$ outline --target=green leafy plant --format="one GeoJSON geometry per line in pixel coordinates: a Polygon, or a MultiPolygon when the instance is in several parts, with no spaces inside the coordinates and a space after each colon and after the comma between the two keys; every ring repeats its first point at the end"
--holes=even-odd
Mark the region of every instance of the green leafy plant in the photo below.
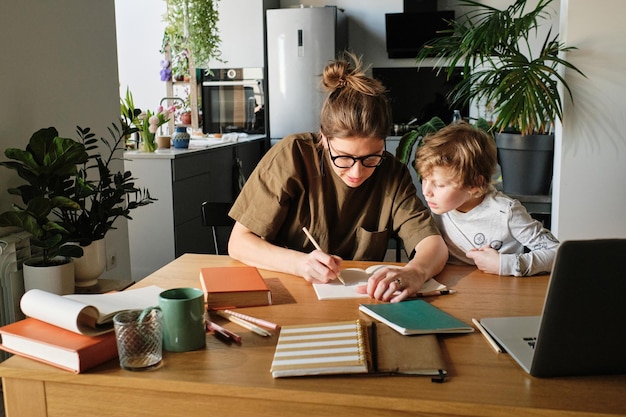
{"type": "MultiPolygon", "coordinates": [[[[404,163],[409,164],[414,168],[415,168],[411,158],[415,157],[414,147],[416,143],[418,147],[422,145],[423,141],[423,138],[429,134],[434,133],[446,126],[446,124],[443,120],[436,116],[427,122],[416,127],[402,136],[396,150],[396,157],[404,163]]],[[[490,133],[491,126],[485,119],[480,118],[474,122],[476,127],[490,133]]]]}
{"type": "Polygon", "coordinates": [[[219,46],[221,41],[217,24],[219,16],[216,6],[217,0],[166,0],[167,10],[164,19],[167,25],[164,32],[163,47],[169,44],[172,59],[176,59],[187,50],[194,63],[194,67],[207,68],[211,59],[220,60],[219,46]]]}
{"type": "Polygon", "coordinates": [[[102,239],[110,229],[115,229],[114,224],[118,218],[123,217],[132,220],[130,214],[132,210],[151,203],[157,200],[151,197],[148,190],[141,190],[135,186],[131,171],[113,171],[110,164],[115,160],[121,160],[121,155],[124,150],[125,138],[129,129],[125,123],[121,123],[121,127],[114,123],[108,129],[111,139],[97,138],[90,128],[75,127],[79,138],[78,143],[84,147],[88,154],[88,159],[78,167],[72,186],[66,189],[67,196],[78,204],[79,210],[68,210],[62,207],[57,208],[57,214],[62,219],[62,223],[69,232],[71,240],[85,246],[96,240],[102,239]]]}
{"type": "MultiPolygon", "coordinates": [[[[120,109],[123,133],[127,136],[132,133],[138,132],[141,137],[145,151],[153,152],[156,149],[155,136],[160,126],[166,124],[176,109],[173,105],[166,109],[160,105],[155,113],[150,110],[143,111],[135,106],[132,94],[127,87],[125,98],[120,99],[120,109]]],[[[112,133],[115,141],[119,140],[112,133]]]]}
{"type": "Polygon", "coordinates": [[[460,66],[464,67],[464,79],[450,91],[449,99],[456,104],[467,104],[473,100],[484,103],[492,107],[496,117],[492,127],[496,132],[509,131],[530,134],[549,132],[557,119],[561,120],[563,115],[562,98],[558,88],[559,81],[573,101],[573,96],[568,84],[559,71],[559,65],[585,76],[578,68],[562,58],[562,54],[577,49],[573,47],[567,47],[549,30],[538,54],[531,49],[531,36],[536,35],[541,21],[546,20],[550,15],[549,7],[553,0],[538,0],[536,7],[526,12],[528,0],[518,0],[503,10],[472,0],[459,0],[460,4],[469,8],[467,12],[453,21],[449,21],[449,28],[441,32],[447,35],[429,41],[418,51],[417,62],[421,63],[428,58],[438,58],[436,67],[447,70],[447,75],[451,76],[455,67],[460,66]]]}
{"type": "Polygon", "coordinates": [[[402,136],[399,142],[399,144],[396,150],[396,157],[406,164],[409,163],[411,157],[413,156],[412,151],[415,143],[423,137],[430,133],[435,132],[446,126],[446,123],[438,117],[434,116],[432,119],[425,123],[416,127],[402,136]]]}
{"type": "Polygon", "coordinates": [[[0,214],[0,226],[6,227],[11,226],[18,227],[30,233],[32,245],[42,249],[42,266],[55,265],[57,257],[81,257],[83,250],[75,245],[65,245],[70,239],[70,233],[53,214],[53,210],[63,210],[69,212],[80,210],[80,205],[66,195],[77,172],[77,165],[88,161],[88,155],[84,145],[71,139],[59,137],[57,130],[53,127],[39,130],[32,135],[25,150],[11,148],[5,149],[5,156],[13,161],[0,162],[0,165],[16,171],[19,177],[27,182],[15,188],[9,188],[8,192],[21,198],[22,204],[13,204],[13,210],[0,214]]]}

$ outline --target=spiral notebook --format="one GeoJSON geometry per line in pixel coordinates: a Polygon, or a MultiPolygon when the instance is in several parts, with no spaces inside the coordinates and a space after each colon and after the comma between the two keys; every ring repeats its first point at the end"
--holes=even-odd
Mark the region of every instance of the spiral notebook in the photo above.
{"type": "Polygon", "coordinates": [[[304,325],[282,326],[270,371],[274,378],[295,376],[341,374],[384,374],[427,375],[434,376],[433,381],[441,382],[447,373],[437,337],[432,335],[409,337],[401,335],[383,324],[370,323],[360,320],[304,325]]]}

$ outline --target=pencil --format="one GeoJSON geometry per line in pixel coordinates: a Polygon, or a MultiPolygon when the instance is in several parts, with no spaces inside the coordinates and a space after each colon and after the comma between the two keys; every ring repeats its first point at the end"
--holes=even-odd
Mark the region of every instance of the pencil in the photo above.
{"type": "Polygon", "coordinates": [[[252,323],[246,321],[237,317],[231,315],[223,311],[219,310],[218,309],[217,314],[236,324],[237,324],[257,334],[265,337],[267,336],[271,336],[272,334],[266,330],[252,323]]]}
{"type": "Polygon", "coordinates": [[[257,325],[273,330],[276,330],[280,327],[277,324],[261,319],[246,315],[245,314],[225,309],[224,312],[233,316],[238,317],[242,319],[257,325]]]}
{"type": "MultiPolygon", "coordinates": [[[[317,242],[310,233],[306,227],[303,227],[302,229],[308,238],[317,250],[323,251],[322,250],[321,248],[317,242]]],[[[342,277],[340,273],[337,276],[337,277],[341,283],[345,286],[346,284],[342,277]]]]}
{"type": "Polygon", "coordinates": [[[503,350],[502,349],[497,343],[489,334],[480,323],[479,321],[474,318],[472,318],[472,322],[482,334],[484,337],[495,351],[502,354],[503,350]]]}

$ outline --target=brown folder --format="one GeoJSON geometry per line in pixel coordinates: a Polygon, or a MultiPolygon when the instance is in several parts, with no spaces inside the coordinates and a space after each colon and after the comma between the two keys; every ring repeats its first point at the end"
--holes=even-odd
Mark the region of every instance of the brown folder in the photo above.
{"type": "Polygon", "coordinates": [[[446,367],[437,336],[433,334],[410,336],[402,335],[384,324],[372,322],[367,325],[370,338],[370,347],[372,363],[371,373],[386,374],[413,375],[428,375],[433,376],[433,382],[442,382],[447,374],[446,367]]]}

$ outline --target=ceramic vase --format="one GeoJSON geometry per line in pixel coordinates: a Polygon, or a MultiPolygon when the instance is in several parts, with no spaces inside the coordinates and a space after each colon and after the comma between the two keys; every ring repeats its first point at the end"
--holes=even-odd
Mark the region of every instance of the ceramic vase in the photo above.
{"type": "Polygon", "coordinates": [[[89,287],[97,284],[99,276],[106,270],[106,250],[105,239],[99,239],[86,246],[82,247],[83,251],[83,256],[79,258],[73,258],[74,265],[75,285],[77,287],[89,287]]]}
{"type": "Polygon", "coordinates": [[[188,148],[189,144],[190,136],[188,132],[186,127],[176,127],[173,135],[172,136],[172,145],[176,148],[180,149],[184,149],[188,148]]]}
{"type": "Polygon", "coordinates": [[[48,266],[42,266],[38,265],[42,258],[34,258],[24,262],[23,267],[24,287],[25,291],[32,289],[38,289],[60,295],[65,295],[74,293],[74,265],[71,259],[59,258],[59,264],[48,266]]]}

